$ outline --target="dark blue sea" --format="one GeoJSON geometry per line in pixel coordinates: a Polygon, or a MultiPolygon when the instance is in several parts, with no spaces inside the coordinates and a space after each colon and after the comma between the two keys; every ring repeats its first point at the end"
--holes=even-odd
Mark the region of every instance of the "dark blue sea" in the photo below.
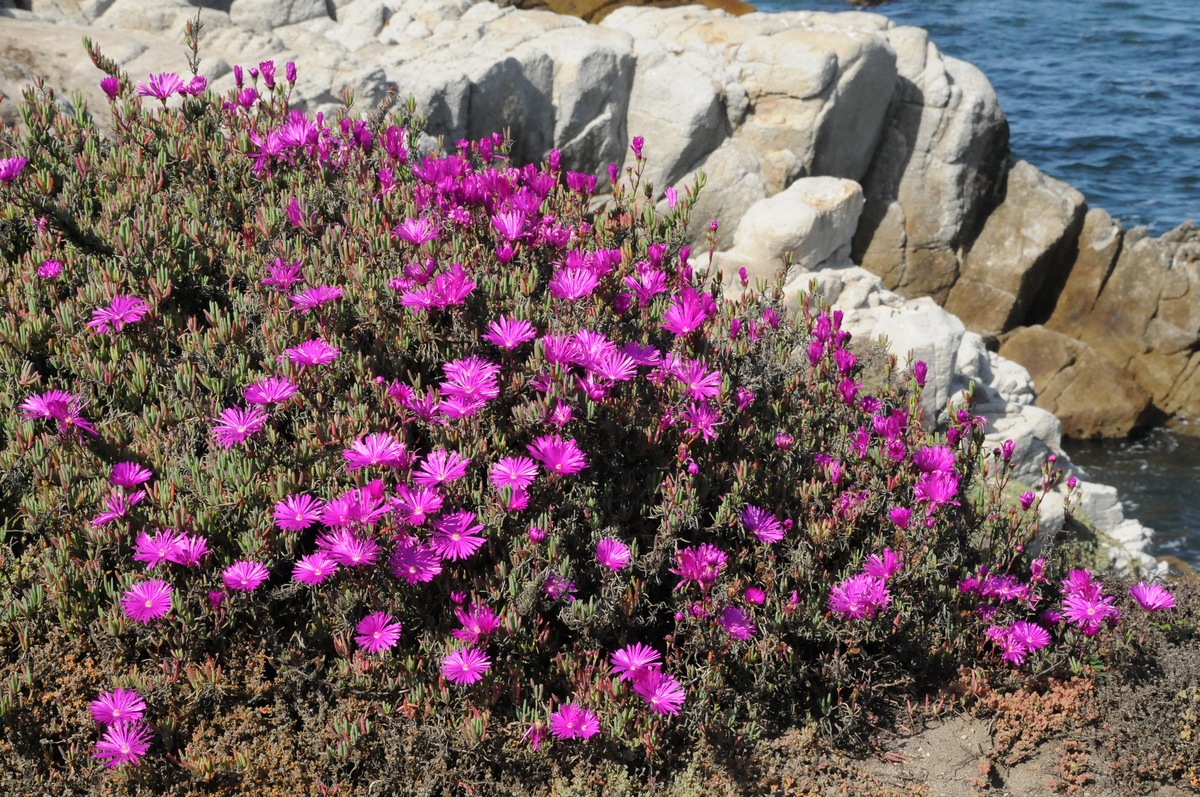
{"type": "MultiPolygon", "coordinates": [[[[1009,121],[1013,153],[1082,191],[1090,207],[1103,207],[1127,227],[1146,225],[1156,236],[1189,219],[1200,223],[1200,0],[894,0],[869,10],[887,15],[897,23],[925,27],[941,51],[977,65],[991,81],[1009,121]]],[[[1067,453],[1097,480],[1120,488],[1127,513],[1157,531],[1150,553],[1178,557],[1200,572],[1200,438],[1159,431],[1138,442],[1070,443],[1067,453]]],[[[759,0],[755,5],[762,11],[799,9],[845,12],[851,7],[843,0],[759,0]]]]}

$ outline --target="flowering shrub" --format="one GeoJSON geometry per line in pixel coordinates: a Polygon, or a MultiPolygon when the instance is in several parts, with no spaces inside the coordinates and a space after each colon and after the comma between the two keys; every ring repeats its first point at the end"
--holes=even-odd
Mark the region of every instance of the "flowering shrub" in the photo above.
{"type": "MultiPolygon", "coordinates": [[[[1033,566],[1045,584],[1059,561],[1030,563],[1020,547],[1037,529],[1036,508],[1003,508],[976,468],[1004,480],[1012,447],[977,458],[982,424],[965,408],[939,433],[918,412],[924,365],[902,374],[882,365],[869,393],[840,314],[807,304],[789,314],[777,284],[723,301],[715,274],[681,243],[696,192],[674,195],[661,217],[639,197],[640,166],[612,176],[613,202],[593,213],[596,177],[565,171],[555,151],[540,166],[509,163],[502,136],[458,142],[450,153],[424,148],[413,108],[363,119],[310,117],[287,106],[296,68],[235,70],[238,86],[225,98],[177,75],[154,75],[137,85],[93,49],[114,118],[112,136],[102,137],[85,112],[61,115],[50,91],[31,90],[22,111],[27,130],[0,143],[0,204],[3,470],[7,627],[26,649],[58,628],[112,641],[91,714],[104,728],[92,753],[110,767],[136,763],[157,747],[185,772],[211,774],[189,745],[201,723],[218,721],[219,663],[264,656],[273,668],[361,696],[377,712],[453,728],[470,745],[491,737],[513,747],[604,745],[649,753],[701,737],[734,741],[816,718],[834,733],[860,729],[893,689],[915,689],[996,647],[1012,662],[1049,643],[1031,615],[985,635],[979,600],[1030,601],[1013,579],[1033,566]],[[148,657],[156,674],[126,675],[148,657]]],[[[1111,612],[1088,578],[1072,574],[1063,612],[1087,634],[1111,612]]],[[[332,761],[369,730],[366,712],[340,729],[332,761]]],[[[1147,587],[1136,599],[1158,609],[1166,599],[1147,587]]]]}

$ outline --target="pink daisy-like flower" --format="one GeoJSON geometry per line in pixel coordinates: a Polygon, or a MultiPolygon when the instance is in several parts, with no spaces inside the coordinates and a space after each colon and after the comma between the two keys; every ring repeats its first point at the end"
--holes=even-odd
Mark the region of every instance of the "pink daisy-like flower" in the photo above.
{"type": "Polygon", "coordinates": [[[253,591],[269,577],[269,571],[262,563],[251,560],[239,560],[225,568],[222,574],[222,581],[227,588],[242,591],[253,591]]]}
{"type": "Polygon", "coordinates": [[[709,371],[705,363],[701,360],[690,360],[685,363],[680,363],[671,369],[671,374],[684,388],[687,396],[694,400],[701,400],[709,398],[717,398],[720,394],[722,386],[722,375],[719,370],[709,371]]]}
{"type": "Polygon", "coordinates": [[[404,443],[397,441],[388,434],[376,433],[359,438],[342,452],[345,460],[347,472],[376,465],[392,468],[405,468],[412,462],[404,443]]]}
{"type": "Polygon", "coordinates": [[[17,178],[28,162],[28,159],[23,157],[8,158],[0,159],[0,183],[8,185],[17,178]]]}
{"type": "Polygon", "coordinates": [[[482,335],[485,340],[501,348],[510,350],[536,337],[536,330],[530,322],[522,319],[509,319],[502,315],[497,320],[490,323],[487,332],[482,335]]]}
{"type": "Polygon", "coordinates": [[[549,281],[548,286],[551,296],[568,301],[576,301],[591,294],[599,284],[599,278],[593,270],[582,267],[568,267],[556,271],[549,281]]]}
{"type": "Polygon", "coordinates": [[[1119,611],[1113,604],[1114,597],[1099,595],[1091,596],[1080,593],[1065,595],[1062,604],[1062,610],[1064,617],[1077,625],[1086,636],[1093,636],[1098,632],[1102,623],[1109,620],[1115,620],[1119,615],[1119,611]]]}
{"type": "Polygon", "coordinates": [[[137,622],[145,624],[168,613],[171,607],[172,587],[166,581],[153,579],[135,585],[124,593],[121,602],[122,607],[127,616],[137,622]]]}
{"type": "Polygon", "coordinates": [[[120,89],[120,79],[114,76],[107,76],[100,81],[100,86],[106,95],[110,100],[115,98],[118,94],[120,89]]]}
{"type": "Polygon", "coordinates": [[[316,542],[319,547],[326,551],[337,563],[347,567],[368,566],[374,564],[380,554],[380,546],[374,540],[356,535],[347,528],[337,528],[333,533],[319,535],[316,542]]]}
{"type": "Polygon", "coordinates": [[[465,475],[468,466],[471,460],[456,452],[452,452],[441,449],[436,449],[428,454],[416,469],[413,476],[412,481],[417,484],[432,487],[453,482],[465,475]]]}
{"type": "Polygon", "coordinates": [[[268,275],[259,280],[262,285],[281,291],[289,290],[294,284],[305,282],[302,272],[302,265],[300,261],[289,263],[284,262],[281,258],[276,258],[273,264],[268,266],[268,275]]]}
{"type": "Polygon", "coordinates": [[[136,765],[150,747],[151,729],[141,719],[125,722],[115,722],[107,727],[103,736],[97,743],[91,757],[103,760],[104,766],[108,768],[116,768],[126,764],[136,765]]]}
{"type": "Polygon", "coordinates": [[[614,674],[622,681],[632,681],[640,674],[650,670],[657,670],[661,664],[660,654],[652,648],[641,643],[633,643],[622,648],[612,654],[610,658],[614,674]]]}
{"type": "Polygon", "coordinates": [[[890,549],[884,549],[881,554],[868,557],[863,567],[863,572],[868,575],[878,577],[886,580],[899,571],[903,564],[901,554],[890,549]]]}
{"type": "Polygon", "coordinates": [[[147,571],[161,563],[170,560],[184,539],[184,535],[173,529],[159,530],[152,536],[143,531],[139,535],[133,547],[134,552],[133,559],[137,561],[145,562],[147,571]]]}
{"type": "Polygon", "coordinates": [[[484,544],[485,540],[479,533],[484,529],[477,521],[476,515],[469,511],[458,511],[444,516],[434,521],[435,532],[431,541],[434,550],[444,559],[455,561],[467,558],[473,554],[484,544]]]}
{"type": "Polygon", "coordinates": [[[443,504],[443,497],[439,491],[433,487],[421,486],[412,488],[407,485],[400,485],[397,489],[397,496],[391,500],[391,508],[401,522],[414,526],[421,526],[429,516],[439,511],[443,504]]]}
{"type": "Polygon", "coordinates": [[[954,452],[947,446],[924,446],[913,454],[912,461],[919,470],[926,473],[933,472],[953,472],[956,464],[954,452]]]}
{"type": "Polygon", "coordinates": [[[574,703],[567,703],[551,714],[549,719],[550,733],[559,739],[572,739],[576,738],[587,739],[599,733],[599,721],[595,713],[590,710],[582,708],[574,703]]]}
{"type": "Polygon", "coordinates": [[[251,436],[261,430],[268,417],[266,411],[258,406],[248,409],[234,407],[223,410],[221,415],[212,419],[216,424],[212,430],[212,434],[217,444],[222,447],[228,449],[243,442],[251,436]]]}
{"type": "Polygon", "coordinates": [[[1019,643],[1027,651],[1035,651],[1048,646],[1051,640],[1049,633],[1041,625],[1024,621],[1016,621],[1008,628],[1008,634],[1019,643]]]}
{"type": "Polygon", "coordinates": [[[147,496],[144,490],[138,490],[127,496],[118,493],[107,496],[104,500],[105,510],[91,520],[92,526],[100,526],[127,516],[131,508],[142,501],[147,496]]]}
{"type": "Polygon", "coordinates": [[[726,565],[728,558],[727,554],[710,544],[704,543],[698,546],[691,546],[678,550],[675,557],[675,567],[668,571],[681,577],[676,589],[680,589],[690,582],[695,582],[705,592],[710,589],[726,565]]]}
{"type": "Polygon", "coordinates": [[[533,484],[538,472],[538,466],[532,459],[522,456],[510,456],[497,461],[489,470],[488,475],[489,484],[498,489],[505,487],[520,488],[527,488],[533,484]]]}
{"type": "Polygon", "coordinates": [[[141,96],[152,97],[164,102],[173,94],[183,89],[185,85],[177,73],[170,72],[168,73],[150,74],[147,81],[138,81],[136,87],[136,94],[141,96]]]}
{"type": "Polygon", "coordinates": [[[302,531],[312,526],[320,517],[325,504],[306,493],[290,495],[275,504],[273,510],[273,515],[276,526],[286,531],[302,531]]]}
{"type": "Polygon", "coordinates": [[[678,680],[658,670],[649,670],[639,674],[633,681],[633,691],[645,700],[656,714],[674,715],[678,714],[686,698],[685,692],[678,680]]]}
{"type": "Polygon", "coordinates": [[[483,678],[483,674],[490,669],[491,662],[484,652],[474,648],[458,648],[446,654],[441,663],[441,674],[450,681],[456,684],[465,685],[474,684],[483,678]]]}
{"type": "Polygon", "coordinates": [[[168,561],[187,567],[197,567],[209,552],[206,538],[201,535],[181,535],[178,543],[167,557],[168,561]]]}
{"type": "Polygon", "coordinates": [[[619,540],[608,538],[598,541],[596,553],[596,560],[598,564],[613,571],[619,571],[630,565],[631,553],[627,545],[619,540]]]}
{"type": "Polygon", "coordinates": [[[86,326],[92,329],[96,334],[113,333],[119,332],[124,325],[138,322],[149,312],[150,308],[142,299],[132,296],[116,295],[108,306],[94,310],[92,317],[86,326]]]}
{"type": "Polygon", "coordinates": [[[41,279],[52,279],[58,276],[62,272],[63,265],[60,261],[53,259],[47,259],[41,264],[37,270],[37,276],[41,279]]]}
{"type": "Polygon", "coordinates": [[[831,611],[848,619],[871,619],[881,609],[891,604],[891,596],[882,578],[863,574],[859,574],[848,578],[839,584],[831,586],[829,596],[829,607],[831,611]]]}
{"type": "Polygon", "coordinates": [[[325,304],[342,298],[344,291],[340,286],[314,286],[289,297],[292,304],[292,309],[304,314],[325,304]]]}
{"type": "Polygon", "coordinates": [[[110,471],[109,483],[114,486],[131,489],[148,481],[153,475],[150,470],[135,462],[121,462],[115,464],[110,471]]]}
{"type": "Polygon", "coordinates": [[[545,737],[548,729],[545,723],[539,721],[531,724],[523,736],[528,740],[532,750],[537,751],[545,737]]]}
{"type": "Polygon", "coordinates": [[[916,501],[929,503],[931,510],[947,504],[959,505],[959,501],[955,500],[958,490],[958,475],[952,472],[940,471],[923,472],[914,488],[914,497],[916,501]]]}
{"type": "Polygon", "coordinates": [[[762,542],[768,544],[774,544],[779,542],[784,538],[785,529],[781,522],[772,514],[758,507],[748,504],[741,514],[740,517],[746,530],[752,533],[762,542]]]}
{"type": "Polygon", "coordinates": [[[456,608],[455,613],[463,627],[452,631],[452,635],[457,639],[472,644],[477,643],[493,631],[499,626],[499,618],[490,607],[476,605],[467,610],[456,608]]]}
{"type": "Polygon", "coordinates": [[[512,243],[519,239],[525,233],[526,215],[519,211],[509,211],[511,212],[498,213],[491,218],[492,225],[507,243],[512,243]]]}
{"type": "Polygon", "coordinates": [[[339,355],[339,349],[319,338],[315,338],[296,346],[285,350],[284,355],[279,358],[280,362],[284,361],[285,355],[287,360],[303,368],[326,365],[332,362],[339,355]]]}
{"type": "Polygon", "coordinates": [[[294,566],[292,580],[311,585],[320,584],[336,571],[340,565],[324,551],[318,550],[299,559],[294,566]]]}
{"type": "Polygon", "coordinates": [[[413,585],[432,581],[442,570],[441,561],[434,550],[428,545],[411,538],[404,538],[399,541],[388,562],[392,574],[397,578],[401,578],[413,585]]]}
{"type": "Polygon", "coordinates": [[[533,458],[541,462],[549,473],[561,476],[572,475],[588,467],[586,456],[579,448],[574,439],[564,439],[555,435],[545,435],[535,439],[532,444],[527,445],[527,450],[533,458]]]}
{"type": "Polygon", "coordinates": [[[29,396],[21,404],[22,417],[28,420],[43,418],[58,420],[61,433],[77,429],[98,437],[98,433],[93,424],[83,419],[80,413],[88,402],[65,391],[59,390],[50,390],[42,393],[29,396]]]}
{"type": "Polygon", "coordinates": [[[366,616],[357,624],[355,642],[369,654],[374,654],[393,647],[399,639],[402,629],[401,624],[390,615],[384,612],[376,612],[366,616]]]}
{"type": "Polygon", "coordinates": [[[747,602],[754,605],[761,605],[765,602],[766,594],[761,588],[755,587],[747,587],[744,593],[744,597],[747,602]]]}
{"type": "Polygon", "coordinates": [[[296,395],[298,391],[298,386],[286,378],[272,376],[251,384],[244,390],[244,398],[247,403],[258,405],[268,405],[281,403],[296,395]]]}
{"type": "Polygon", "coordinates": [[[409,218],[402,222],[397,228],[392,231],[392,235],[412,244],[419,246],[428,241],[438,238],[437,228],[426,218],[409,218]]]}
{"type": "Polygon", "coordinates": [[[89,711],[93,719],[99,724],[108,725],[118,722],[130,721],[142,718],[147,705],[142,697],[135,691],[122,688],[118,688],[112,691],[103,693],[95,700],[89,704],[89,711]]]}
{"type": "Polygon", "coordinates": [[[740,607],[728,606],[722,610],[716,621],[732,638],[745,641],[752,637],[756,628],[750,616],[740,607]]]}
{"type": "Polygon", "coordinates": [[[470,403],[481,404],[499,396],[498,378],[501,368],[497,365],[477,355],[445,363],[444,368],[446,379],[439,387],[441,395],[451,399],[458,398],[470,403]]]}
{"type": "Polygon", "coordinates": [[[1142,608],[1148,611],[1159,611],[1174,608],[1176,604],[1173,595],[1160,585],[1143,582],[1139,582],[1130,588],[1130,594],[1142,608]]]}
{"type": "Polygon", "coordinates": [[[664,313],[661,327],[677,336],[687,335],[699,328],[716,312],[716,302],[710,294],[697,292],[691,285],[685,285],[680,293],[664,313]]]}

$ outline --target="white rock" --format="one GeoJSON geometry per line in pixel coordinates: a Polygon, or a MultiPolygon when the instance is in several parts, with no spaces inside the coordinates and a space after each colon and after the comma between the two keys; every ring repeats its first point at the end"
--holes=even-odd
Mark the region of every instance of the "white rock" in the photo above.
{"type": "Polygon", "coordinates": [[[278,27],[290,25],[320,18],[329,18],[325,0],[232,0],[229,12],[231,20],[239,26],[256,31],[268,31],[278,27]]]}

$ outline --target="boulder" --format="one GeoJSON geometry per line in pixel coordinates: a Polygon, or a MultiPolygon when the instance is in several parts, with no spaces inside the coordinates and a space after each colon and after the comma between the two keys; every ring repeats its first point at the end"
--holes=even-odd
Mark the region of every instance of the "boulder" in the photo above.
{"type": "MultiPolygon", "coordinates": [[[[229,7],[229,14],[232,21],[238,26],[255,31],[267,31],[280,27],[317,19],[328,19],[329,15],[326,0],[231,0],[229,7]]],[[[257,61],[252,54],[250,60],[257,61]]]]}
{"type": "MultiPolygon", "coordinates": [[[[627,0],[516,0],[508,4],[524,9],[552,11],[556,13],[577,16],[589,22],[598,22],[618,8],[629,5],[667,8],[694,4],[694,0],[627,0]]],[[[756,8],[742,0],[699,0],[699,4],[709,8],[721,10],[734,15],[741,15],[754,12],[756,8]]]]}
{"type": "Polygon", "coordinates": [[[866,198],[863,219],[854,241],[853,259],[884,278],[885,285],[908,296],[929,295],[943,303],[958,275],[961,251],[970,245],[988,213],[997,202],[1008,154],[1008,126],[987,77],[970,64],[942,55],[929,40],[926,30],[895,26],[884,33],[896,56],[897,77],[884,126],[884,133],[862,182],[866,198]]]}
{"type": "Polygon", "coordinates": [[[1097,208],[1087,210],[1077,244],[1077,255],[1045,327],[1072,337],[1079,337],[1086,322],[1093,312],[1095,305],[1111,274],[1122,246],[1124,231],[1105,210],[1097,208]]]}
{"type": "Polygon", "coordinates": [[[1004,201],[991,213],[963,261],[959,277],[947,295],[946,308],[963,319],[967,327],[987,337],[994,337],[1024,323],[1053,307],[1052,302],[1039,308],[1039,302],[1051,301],[1066,280],[1065,265],[1070,264],[1085,212],[1083,195],[1064,182],[1048,177],[1027,162],[1017,161],[1008,172],[1004,201]]]}
{"type": "Polygon", "coordinates": [[[1065,435],[1072,438],[1125,437],[1145,427],[1156,418],[1152,396],[1122,370],[1098,354],[1085,343],[1039,325],[1014,330],[1001,344],[1000,354],[1027,367],[1037,392],[1037,405],[1055,414],[1062,422],[1065,435]]]}

